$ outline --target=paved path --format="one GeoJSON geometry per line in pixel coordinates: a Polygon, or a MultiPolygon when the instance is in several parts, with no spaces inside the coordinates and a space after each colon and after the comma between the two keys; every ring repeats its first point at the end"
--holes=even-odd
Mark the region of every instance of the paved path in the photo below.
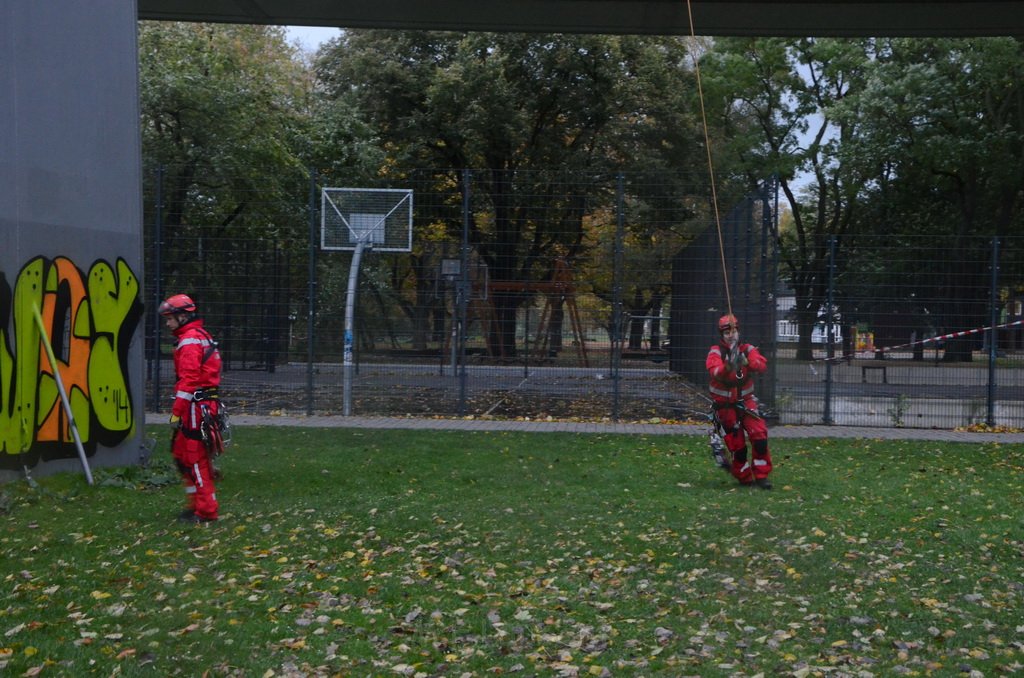
{"type": "MultiPolygon", "coordinates": [[[[697,424],[651,424],[549,421],[511,421],[507,420],[368,417],[358,416],[275,416],[233,415],[231,419],[233,426],[286,426],[340,428],[433,430],[602,433],[613,433],[635,435],[707,435],[708,426],[697,424]]],[[[1024,444],[1024,433],[989,433],[931,429],[858,427],[844,426],[803,425],[799,426],[772,426],[769,435],[774,438],[842,438],[922,440],[957,442],[1024,444]]],[[[166,425],[168,415],[147,413],[145,422],[149,425],[166,425]]]]}

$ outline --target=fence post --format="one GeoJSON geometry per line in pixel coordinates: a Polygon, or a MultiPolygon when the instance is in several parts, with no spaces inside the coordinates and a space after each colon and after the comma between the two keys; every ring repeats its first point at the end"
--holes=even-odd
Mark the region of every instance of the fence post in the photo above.
{"type": "Polygon", "coordinates": [[[616,232],[614,246],[613,266],[612,333],[610,345],[610,368],[613,392],[612,415],[613,421],[618,421],[620,410],[620,372],[623,316],[622,309],[623,244],[624,238],[624,176],[621,172],[617,175],[616,198],[616,232]]]}
{"type": "Polygon", "coordinates": [[[832,393],[833,377],[832,372],[834,352],[832,319],[833,311],[835,267],[835,237],[830,235],[828,245],[828,279],[826,299],[826,358],[826,367],[823,424],[834,424],[832,413],[832,393]]]}
{"type": "Polygon", "coordinates": [[[778,184],[776,174],[762,183],[761,205],[761,255],[759,289],[759,300],[762,308],[767,309],[767,319],[764,325],[766,329],[765,335],[760,339],[761,352],[768,358],[768,369],[759,387],[761,400],[774,409],[776,400],[775,395],[777,377],[777,306],[776,287],[777,273],[776,268],[777,254],[774,247],[778,240],[777,235],[778,184]]]}
{"type": "Polygon", "coordinates": [[[154,289],[153,310],[151,314],[152,330],[152,347],[151,358],[153,362],[152,377],[152,396],[151,409],[157,413],[160,409],[160,400],[161,382],[160,378],[161,354],[161,326],[160,317],[157,311],[162,300],[162,250],[163,240],[162,236],[163,200],[162,191],[164,172],[164,165],[157,165],[156,172],[154,226],[154,289]]]}
{"type": "Polygon", "coordinates": [[[523,379],[527,379],[529,376],[529,360],[531,347],[529,341],[530,319],[531,304],[526,304],[524,316],[524,354],[523,375],[523,379]]]}
{"type": "Polygon", "coordinates": [[[316,284],[317,222],[316,193],[318,174],[317,170],[311,166],[308,201],[309,241],[307,292],[308,297],[307,310],[307,358],[306,381],[306,416],[312,416],[314,405],[313,387],[314,377],[314,351],[316,284]]]}
{"type": "Polygon", "coordinates": [[[458,412],[460,416],[465,415],[467,402],[467,355],[466,350],[468,327],[468,300],[472,291],[469,270],[469,233],[471,186],[471,171],[467,168],[463,168],[462,232],[460,254],[460,273],[458,303],[457,311],[459,319],[460,331],[458,336],[460,351],[458,412]]]}
{"type": "Polygon", "coordinates": [[[993,237],[992,244],[990,302],[990,320],[989,324],[991,328],[988,333],[988,346],[989,350],[988,365],[987,417],[986,422],[988,426],[995,426],[996,374],[997,344],[998,304],[999,303],[998,286],[999,256],[999,237],[993,237]]]}

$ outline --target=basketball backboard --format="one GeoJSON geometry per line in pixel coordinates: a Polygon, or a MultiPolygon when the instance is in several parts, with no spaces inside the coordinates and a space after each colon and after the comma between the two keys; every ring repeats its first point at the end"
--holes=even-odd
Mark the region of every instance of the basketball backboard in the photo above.
{"type": "Polygon", "coordinates": [[[410,252],[412,247],[412,223],[413,193],[411,189],[324,188],[322,194],[321,225],[321,248],[326,251],[354,250],[360,244],[379,252],[410,252]]]}

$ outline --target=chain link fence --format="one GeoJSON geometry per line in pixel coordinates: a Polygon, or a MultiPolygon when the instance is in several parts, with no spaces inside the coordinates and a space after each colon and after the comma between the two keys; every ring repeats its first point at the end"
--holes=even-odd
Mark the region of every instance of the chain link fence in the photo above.
{"type": "Polygon", "coordinates": [[[768,180],[746,194],[720,195],[723,213],[717,220],[702,179],[691,176],[642,176],[506,170],[416,170],[353,186],[297,169],[292,176],[278,177],[275,193],[247,187],[259,171],[249,168],[198,183],[179,168],[154,168],[146,182],[147,409],[167,410],[173,381],[172,342],[154,312],[160,298],[182,291],[193,296],[223,351],[226,401],[238,412],[260,413],[678,420],[706,414],[704,362],[718,316],[731,310],[741,318],[743,338],[759,346],[771,363],[757,393],[778,422],[954,428],[973,424],[1024,427],[1024,340],[1020,273],[1024,239],[905,237],[821,238],[813,275],[794,267],[786,233],[779,234],[777,188],[768,180]],[[376,251],[369,242],[353,276],[353,251],[322,248],[321,199],[323,188],[412,189],[411,251],[376,251]]]}

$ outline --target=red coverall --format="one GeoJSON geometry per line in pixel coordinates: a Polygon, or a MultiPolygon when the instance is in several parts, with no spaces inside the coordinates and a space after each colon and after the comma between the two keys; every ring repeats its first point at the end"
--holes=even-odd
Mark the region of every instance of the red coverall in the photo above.
{"type": "Polygon", "coordinates": [[[212,336],[204,329],[202,320],[197,318],[177,328],[173,333],[177,339],[174,360],[177,383],[172,415],[180,418],[180,427],[175,433],[172,445],[172,453],[182,474],[190,507],[198,517],[217,520],[219,506],[216,498],[212,464],[200,432],[201,419],[200,404],[207,406],[213,415],[217,414],[218,404],[216,397],[199,401],[194,398],[197,393],[215,394],[221,378],[221,357],[212,336]]]}
{"type": "Polygon", "coordinates": [[[767,361],[754,345],[739,342],[734,350],[722,342],[710,348],[706,361],[706,368],[710,377],[709,388],[717,414],[726,434],[724,441],[733,458],[731,472],[742,484],[750,484],[756,479],[767,478],[773,468],[767,442],[768,432],[764,420],[741,413],[730,404],[740,403],[748,410],[756,413],[757,409],[752,373],[763,373],[767,367],[767,361]],[[731,350],[741,351],[749,363],[735,372],[729,362],[731,350]],[[745,433],[753,447],[753,470],[748,460],[745,433]]]}

